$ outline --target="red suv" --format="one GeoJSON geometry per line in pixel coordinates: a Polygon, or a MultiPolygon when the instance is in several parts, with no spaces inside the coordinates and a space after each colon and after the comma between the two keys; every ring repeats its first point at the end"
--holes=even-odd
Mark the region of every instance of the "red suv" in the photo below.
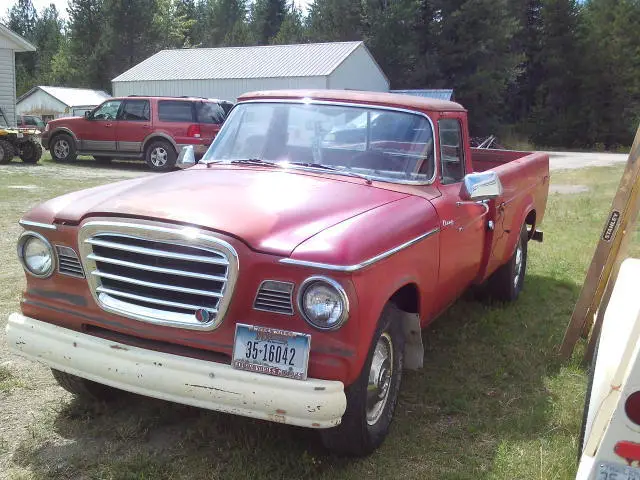
{"type": "Polygon", "coordinates": [[[219,130],[232,104],[225,101],[187,97],[150,97],[132,96],[109,99],[82,117],[70,117],[53,120],[48,123],[42,136],[42,146],[49,151],[55,161],[72,161],[79,155],[92,155],[98,162],[107,163],[114,158],[131,159],[143,159],[153,171],[167,171],[174,167],[179,152],[184,145],[193,145],[197,156],[202,156],[219,130]]]}

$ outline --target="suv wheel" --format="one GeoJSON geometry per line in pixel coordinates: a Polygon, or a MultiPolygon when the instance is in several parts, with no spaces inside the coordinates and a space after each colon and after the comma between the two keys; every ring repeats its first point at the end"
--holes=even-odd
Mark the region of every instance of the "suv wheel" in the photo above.
{"type": "Polygon", "coordinates": [[[177,158],[177,154],[174,148],[168,141],[162,140],[155,141],[152,141],[148,146],[145,152],[145,160],[150,169],[156,171],[168,171],[174,168],[177,158]]]}
{"type": "Polygon", "coordinates": [[[70,162],[75,160],[77,156],[76,151],[75,143],[72,137],[67,134],[57,134],[52,140],[50,147],[51,156],[54,161],[63,162],[70,162]]]}

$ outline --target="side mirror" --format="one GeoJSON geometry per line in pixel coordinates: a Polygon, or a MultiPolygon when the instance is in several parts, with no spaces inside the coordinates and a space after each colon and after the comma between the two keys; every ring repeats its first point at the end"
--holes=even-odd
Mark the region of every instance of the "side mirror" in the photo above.
{"type": "Polygon", "coordinates": [[[191,167],[196,164],[194,149],[192,145],[187,145],[182,148],[176,162],[176,166],[181,169],[186,169],[191,167]]]}
{"type": "Polygon", "coordinates": [[[86,119],[90,119],[91,117],[91,111],[85,111],[84,114],[84,118],[86,119]]]}
{"type": "Polygon", "coordinates": [[[491,170],[483,172],[467,174],[464,178],[460,194],[461,198],[468,201],[480,201],[492,199],[500,196],[503,192],[503,188],[500,180],[497,174],[491,170]]]}

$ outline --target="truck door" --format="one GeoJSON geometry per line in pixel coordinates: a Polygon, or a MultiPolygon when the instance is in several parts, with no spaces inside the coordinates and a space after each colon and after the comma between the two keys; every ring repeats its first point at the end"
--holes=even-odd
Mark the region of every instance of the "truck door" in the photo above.
{"type": "Polygon", "coordinates": [[[440,264],[438,294],[436,298],[436,312],[443,310],[463,292],[477,276],[481,267],[486,231],[486,216],[488,209],[485,205],[471,202],[463,202],[460,193],[464,176],[470,168],[470,159],[466,158],[469,152],[463,140],[468,137],[459,114],[446,114],[438,121],[439,141],[439,176],[441,196],[432,201],[440,218],[440,264]]]}
{"type": "Polygon", "coordinates": [[[75,133],[80,142],[80,149],[84,151],[94,152],[111,151],[116,151],[116,125],[118,113],[122,102],[121,100],[108,100],[98,107],[89,118],[81,119],[75,127],[75,133]]]}

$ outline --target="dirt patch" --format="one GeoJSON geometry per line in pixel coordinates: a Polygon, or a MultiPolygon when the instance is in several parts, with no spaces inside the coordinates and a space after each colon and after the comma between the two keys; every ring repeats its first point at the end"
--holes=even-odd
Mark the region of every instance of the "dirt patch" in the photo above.
{"type": "Polygon", "coordinates": [[[555,184],[557,185],[550,185],[549,189],[549,193],[552,194],[556,193],[559,194],[572,194],[583,193],[589,191],[589,188],[585,185],[555,184]]]}

